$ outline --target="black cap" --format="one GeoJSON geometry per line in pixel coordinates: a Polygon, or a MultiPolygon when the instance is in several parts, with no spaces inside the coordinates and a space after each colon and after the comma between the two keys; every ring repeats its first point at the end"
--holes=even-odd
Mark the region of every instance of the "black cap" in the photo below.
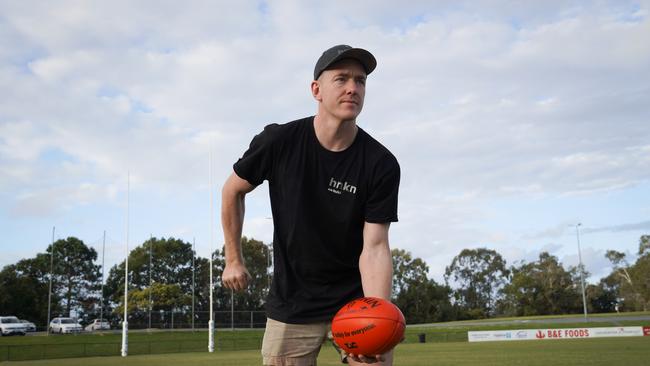
{"type": "Polygon", "coordinates": [[[374,56],[369,51],[359,48],[354,48],[348,45],[337,45],[323,52],[323,53],[318,60],[315,66],[314,73],[314,80],[318,79],[321,73],[324,71],[334,63],[343,59],[354,59],[362,64],[367,74],[369,74],[375,69],[377,62],[374,56]]]}

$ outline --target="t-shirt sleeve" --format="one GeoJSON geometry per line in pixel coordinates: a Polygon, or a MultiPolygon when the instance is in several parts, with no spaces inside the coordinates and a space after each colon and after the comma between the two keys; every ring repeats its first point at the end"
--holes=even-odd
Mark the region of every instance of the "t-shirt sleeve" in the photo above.
{"type": "Polygon", "coordinates": [[[251,184],[255,186],[262,184],[264,180],[268,180],[271,175],[273,159],[272,147],[273,143],[273,125],[269,125],[260,133],[253,138],[248,149],[244,153],[242,157],[233,165],[234,172],[241,178],[246,180],[251,184]]]}
{"type": "Polygon", "coordinates": [[[372,223],[379,223],[398,222],[398,217],[397,211],[398,203],[398,197],[400,178],[400,168],[398,163],[394,156],[390,155],[381,160],[377,168],[375,176],[371,185],[365,212],[365,221],[372,223]]]}

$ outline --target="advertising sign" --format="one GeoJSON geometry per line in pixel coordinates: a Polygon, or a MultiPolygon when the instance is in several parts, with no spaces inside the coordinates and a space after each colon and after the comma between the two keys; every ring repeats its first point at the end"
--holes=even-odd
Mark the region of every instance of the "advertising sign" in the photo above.
{"type": "Polygon", "coordinates": [[[600,338],[603,337],[622,337],[650,335],[650,327],[633,326],[631,327],[610,327],[588,328],[547,329],[502,330],[494,331],[468,331],[468,341],[473,342],[498,341],[533,340],[558,339],[600,338]]]}

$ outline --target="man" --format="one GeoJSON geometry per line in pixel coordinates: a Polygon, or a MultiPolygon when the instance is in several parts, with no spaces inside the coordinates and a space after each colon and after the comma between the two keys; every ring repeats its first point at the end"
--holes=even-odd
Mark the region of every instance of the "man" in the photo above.
{"type": "MultiPolygon", "coordinates": [[[[358,297],[369,296],[390,299],[392,282],[392,261],[388,238],[389,224],[397,221],[397,200],[400,174],[399,163],[388,150],[357,126],[356,119],[362,109],[365,97],[366,77],[376,68],[376,60],[369,51],[340,44],[326,50],[317,61],[311,86],[312,95],[318,103],[317,115],[284,124],[270,124],[253,139],[249,148],[233,167],[234,171],[225,183],[222,193],[222,223],[224,232],[226,264],[222,277],[223,285],[233,290],[245,290],[251,277],[243,260],[241,245],[245,195],[268,179],[274,226],[274,275],[266,306],[268,319],[262,347],[264,365],[315,365],[321,345],[327,337],[332,317],[344,304],[358,297]]],[[[351,364],[372,363],[392,365],[392,351],[385,355],[342,355],[342,360],[351,364]]]]}

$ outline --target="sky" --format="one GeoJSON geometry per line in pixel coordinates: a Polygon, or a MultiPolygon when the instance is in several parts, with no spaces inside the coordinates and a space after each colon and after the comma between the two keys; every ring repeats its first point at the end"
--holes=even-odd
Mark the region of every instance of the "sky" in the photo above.
{"type": "MultiPolygon", "coordinates": [[[[410,1],[397,7],[394,1],[37,1],[0,1],[0,267],[43,253],[54,238],[78,237],[98,251],[100,263],[105,232],[105,266],[109,268],[124,258],[126,242],[131,249],[153,236],[179,238],[195,244],[198,255],[205,257],[224,242],[219,222],[220,188],[253,136],[270,123],[282,123],[315,114],[317,106],[309,90],[314,64],[324,50],[339,43],[371,50],[379,64],[368,80],[364,110],[356,122],[393,152],[402,166],[398,222],[390,226],[391,247],[404,249],[428,262],[430,277],[442,283],[445,268],[464,248],[490,248],[501,254],[509,265],[536,260],[543,250],[555,255],[566,267],[578,265],[578,232],[583,262],[593,284],[612,270],[604,255],[609,248],[626,253],[630,262],[635,260],[640,236],[650,233],[650,1],[410,1]]],[[[271,243],[273,229],[266,183],[248,195],[244,235],[271,243]]]]}

